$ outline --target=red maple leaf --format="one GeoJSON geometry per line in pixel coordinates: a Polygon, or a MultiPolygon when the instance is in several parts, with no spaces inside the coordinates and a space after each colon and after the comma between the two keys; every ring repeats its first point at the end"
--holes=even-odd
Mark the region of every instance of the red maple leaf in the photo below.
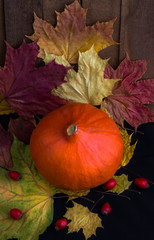
{"type": "Polygon", "coordinates": [[[69,68],[56,64],[54,60],[46,66],[36,67],[35,64],[38,53],[36,42],[28,44],[24,41],[18,49],[14,49],[7,44],[7,48],[6,59],[4,68],[0,68],[0,91],[4,99],[6,100],[13,110],[26,119],[31,119],[34,115],[39,114],[44,115],[53,110],[64,104],[64,100],[54,96],[51,94],[51,90],[64,82],[64,78],[69,68]]]}
{"type": "Polygon", "coordinates": [[[120,124],[122,127],[124,124],[124,119],[132,126],[136,128],[141,124],[154,121],[154,113],[144,104],[154,104],[154,79],[139,80],[146,71],[147,61],[143,60],[134,61],[130,61],[128,55],[121,63],[115,71],[110,65],[107,65],[104,76],[106,78],[122,79],[115,83],[114,87],[112,91],[112,95],[106,97],[103,101],[102,106],[105,107],[116,123],[120,124]]]}
{"type": "Polygon", "coordinates": [[[12,135],[15,135],[18,139],[26,144],[29,144],[31,135],[33,130],[35,129],[35,120],[34,122],[27,120],[23,119],[25,118],[19,117],[16,119],[10,119],[8,127],[9,131],[12,135]]]}

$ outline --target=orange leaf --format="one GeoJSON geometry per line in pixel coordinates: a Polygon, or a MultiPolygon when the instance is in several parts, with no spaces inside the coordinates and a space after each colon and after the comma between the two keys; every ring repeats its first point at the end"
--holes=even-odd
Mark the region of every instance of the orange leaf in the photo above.
{"type": "Polygon", "coordinates": [[[95,50],[98,52],[104,48],[116,43],[112,38],[113,28],[113,24],[115,21],[115,19],[108,22],[101,22],[103,23],[98,22],[92,26],[86,26],[86,16],[87,10],[81,7],[77,0],[65,8],[64,12],[60,13],[56,12],[57,16],[57,25],[55,28],[45,21],[41,19],[34,15],[35,20],[33,26],[35,31],[33,35],[28,37],[34,41],[38,40],[37,41],[40,48],[40,53],[39,57],[44,58],[44,49],[48,53],[54,54],[59,56],[64,55],[67,60],[72,64],[77,63],[78,57],[78,51],[83,52],[89,49],[94,45],[95,50]]]}

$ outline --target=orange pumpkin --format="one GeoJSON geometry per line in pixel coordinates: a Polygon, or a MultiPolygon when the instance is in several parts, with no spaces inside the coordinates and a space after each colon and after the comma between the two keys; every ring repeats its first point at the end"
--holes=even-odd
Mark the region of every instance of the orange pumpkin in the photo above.
{"type": "Polygon", "coordinates": [[[30,144],[30,150],[32,158],[33,159],[38,170],[44,178],[54,185],[60,188],[74,190],[90,189],[106,182],[114,175],[121,162],[123,154],[123,143],[119,129],[115,123],[106,113],[99,109],[88,104],[78,103],[70,103],[55,110],[50,113],[41,120],[32,134],[30,144]]]}

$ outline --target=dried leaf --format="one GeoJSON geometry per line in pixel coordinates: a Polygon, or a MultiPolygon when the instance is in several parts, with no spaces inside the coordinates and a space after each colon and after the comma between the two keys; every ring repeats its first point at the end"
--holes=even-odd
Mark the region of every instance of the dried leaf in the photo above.
{"type": "Polygon", "coordinates": [[[11,108],[7,102],[7,101],[4,100],[0,92],[0,115],[14,113],[14,112],[11,108]]]}
{"type": "Polygon", "coordinates": [[[59,85],[64,82],[64,78],[67,72],[68,68],[61,65],[58,65],[53,61],[46,66],[40,67],[35,67],[35,63],[38,53],[37,47],[35,42],[30,44],[23,42],[21,46],[16,50],[12,48],[7,44],[7,51],[5,65],[4,69],[0,69],[0,91],[3,97],[15,112],[26,119],[33,119],[33,115],[39,114],[43,115],[60,106],[65,102],[57,97],[51,95],[51,90],[55,87],[59,85]]]}
{"type": "Polygon", "coordinates": [[[77,203],[73,202],[74,204],[75,205],[71,208],[68,208],[66,213],[65,213],[64,217],[72,221],[68,224],[68,233],[77,232],[82,228],[83,229],[83,233],[85,237],[86,240],[93,235],[96,235],[96,230],[98,227],[102,228],[101,220],[97,214],[95,213],[90,212],[90,211],[88,208],[81,205],[77,203]]]}
{"type": "Polygon", "coordinates": [[[115,19],[108,22],[101,22],[103,23],[98,22],[92,26],[86,26],[86,16],[87,10],[81,7],[77,0],[65,8],[64,12],[60,13],[56,12],[57,16],[57,25],[55,28],[47,22],[37,17],[35,13],[34,18],[35,20],[33,26],[34,30],[34,34],[28,37],[34,41],[38,40],[37,41],[41,51],[39,56],[44,58],[44,49],[48,53],[58,55],[64,55],[68,62],[73,63],[77,63],[78,57],[78,51],[83,52],[91,48],[94,43],[95,50],[98,52],[104,48],[117,43],[112,39],[113,28],[113,24],[115,21],[115,19]]]}
{"type": "Polygon", "coordinates": [[[154,113],[144,104],[154,104],[154,79],[142,80],[138,81],[142,76],[146,70],[147,61],[143,60],[134,61],[134,62],[130,61],[128,55],[119,66],[115,71],[108,64],[106,67],[104,77],[109,78],[121,79],[115,84],[110,96],[106,97],[102,103],[102,107],[107,109],[107,110],[112,117],[115,122],[119,124],[123,127],[125,119],[131,126],[137,128],[141,124],[154,121],[154,113]]]}
{"type": "MultiPolygon", "coordinates": [[[[116,79],[105,79],[104,76],[104,71],[108,60],[104,60],[99,57],[94,48],[93,46],[91,49],[83,53],[79,53],[78,70],[78,72],[72,69],[69,70],[65,79],[67,82],[52,90],[52,94],[61,98],[63,98],[69,101],[88,103],[92,105],[100,105],[102,101],[103,98],[108,96],[112,93],[112,89],[114,85],[118,80],[116,79]]],[[[68,63],[64,60],[64,56],[62,57],[56,57],[52,54],[51,59],[48,54],[46,59],[45,57],[45,60],[46,63],[55,57],[55,61],[59,64],[63,64],[68,67],[68,63]]]]}
{"type": "Polygon", "coordinates": [[[61,189],[57,189],[56,193],[62,193],[68,195],[69,197],[68,201],[71,200],[72,200],[79,197],[85,196],[91,191],[89,190],[74,191],[61,189]]]}
{"type": "Polygon", "coordinates": [[[1,124],[0,125],[0,167],[2,167],[10,170],[13,166],[12,158],[11,155],[10,150],[12,143],[13,139],[11,134],[3,128],[1,124]]]}
{"type": "Polygon", "coordinates": [[[133,133],[129,135],[127,132],[127,130],[120,128],[120,130],[122,138],[124,145],[124,151],[122,160],[121,165],[122,166],[126,166],[128,164],[132,157],[134,153],[135,148],[137,143],[137,140],[136,143],[131,145],[131,140],[133,133]]]}
{"type": "Polygon", "coordinates": [[[24,118],[20,117],[16,118],[18,119],[10,119],[9,124],[9,131],[13,134],[11,135],[15,135],[18,139],[26,144],[29,144],[31,135],[33,130],[34,130],[35,126],[33,122],[31,121],[25,120],[24,118]]]}
{"type": "Polygon", "coordinates": [[[44,180],[41,176],[36,169],[32,160],[31,161],[29,146],[26,146],[15,138],[11,150],[12,156],[14,163],[13,170],[20,172],[22,177],[19,181],[15,181],[9,178],[6,170],[0,169],[1,172],[0,177],[0,224],[1,240],[4,240],[12,238],[16,238],[22,240],[35,240],[39,239],[39,234],[41,234],[46,230],[47,226],[51,224],[53,217],[53,201],[52,196],[54,195],[55,191],[54,187],[44,180]],[[15,220],[10,217],[9,212],[11,208],[17,208],[21,210],[23,214],[21,219],[15,220]]]}
{"type": "Polygon", "coordinates": [[[124,191],[128,189],[129,189],[129,188],[132,183],[132,181],[128,181],[128,176],[124,174],[123,174],[119,176],[115,176],[115,174],[112,178],[116,180],[117,184],[116,185],[112,190],[107,190],[110,192],[111,192],[115,193],[120,194],[124,191]]]}

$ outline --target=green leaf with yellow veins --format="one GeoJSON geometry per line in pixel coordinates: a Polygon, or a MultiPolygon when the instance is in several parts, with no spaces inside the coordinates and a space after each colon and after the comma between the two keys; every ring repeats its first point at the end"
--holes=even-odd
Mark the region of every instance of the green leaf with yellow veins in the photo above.
{"type": "Polygon", "coordinates": [[[11,152],[14,164],[13,170],[20,172],[22,177],[19,181],[15,181],[10,178],[9,177],[6,170],[1,168],[0,181],[0,226],[1,240],[4,240],[12,238],[16,238],[22,240],[35,240],[39,239],[39,235],[42,234],[51,223],[53,218],[53,197],[52,197],[55,193],[55,188],[43,179],[36,169],[30,155],[29,147],[15,138],[11,150],[11,152]],[[19,208],[22,212],[22,218],[18,220],[15,220],[10,217],[9,212],[12,208],[19,208]]]}
{"type": "Polygon", "coordinates": [[[101,223],[101,218],[95,213],[90,212],[90,211],[88,208],[81,205],[73,201],[74,205],[72,208],[67,208],[67,212],[65,213],[64,217],[71,221],[72,222],[68,223],[68,233],[78,232],[81,228],[83,229],[83,233],[85,237],[86,240],[92,236],[92,235],[96,235],[96,230],[99,226],[101,228],[103,227],[101,223]]]}
{"type": "Polygon", "coordinates": [[[115,175],[111,178],[115,179],[117,184],[116,185],[113,189],[107,191],[115,193],[120,194],[124,191],[128,189],[129,189],[129,188],[132,183],[132,181],[128,181],[128,176],[124,174],[123,174],[119,176],[115,176],[115,175]]]}
{"type": "MultiPolygon", "coordinates": [[[[118,79],[108,79],[104,78],[104,73],[106,65],[108,61],[108,59],[104,60],[100,58],[92,45],[91,49],[83,53],[79,52],[78,68],[78,72],[77,73],[74,69],[70,69],[67,73],[65,79],[67,82],[60,85],[52,90],[52,94],[61,98],[65,99],[69,101],[77,102],[86,103],[93,105],[100,105],[102,101],[102,99],[112,94],[112,90],[116,81],[118,81],[118,79]]],[[[60,61],[60,57],[55,56],[55,58],[56,63],[60,64],[64,64],[65,66],[69,66],[67,62],[66,61],[68,60],[64,60],[64,55],[60,61]]],[[[45,63],[49,62],[49,54],[48,56],[48,61],[46,57],[45,59],[45,63]]],[[[51,60],[54,58],[54,55],[52,55],[51,60]]]]}
{"type": "Polygon", "coordinates": [[[71,200],[75,199],[76,198],[85,196],[91,191],[89,190],[74,191],[61,189],[57,189],[56,193],[62,193],[68,195],[69,199],[68,197],[68,201],[71,200]]]}
{"type": "Polygon", "coordinates": [[[11,108],[9,104],[8,105],[7,101],[4,100],[0,92],[0,115],[14,113],[14,112],[11,108]]]}
{"type": "Polygon", "coordinates": [[[126,130],[119,127],[121,134],[122,139],[124,144],[124,151],[122,160],[121,165],[122,166],[126,166],[128,164],[132,157],[134,153],[137,142],[137,140],[135,144],[131,145],[129,144],[131,144],[131,140],[133,133],[129,135],[126,130]]]}

